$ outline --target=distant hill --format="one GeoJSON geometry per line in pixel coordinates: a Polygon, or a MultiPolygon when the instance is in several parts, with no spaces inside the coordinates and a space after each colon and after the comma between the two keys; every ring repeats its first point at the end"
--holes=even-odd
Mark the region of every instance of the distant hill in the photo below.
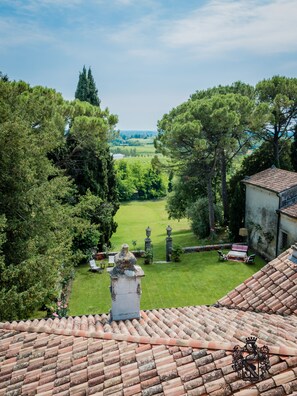
{"type": "Polygon", "coordinates": [[[138,138],[153,137],[157,135],[157,131],[143,130],[120,130],[120,136],[123,138],[138,138]]]}

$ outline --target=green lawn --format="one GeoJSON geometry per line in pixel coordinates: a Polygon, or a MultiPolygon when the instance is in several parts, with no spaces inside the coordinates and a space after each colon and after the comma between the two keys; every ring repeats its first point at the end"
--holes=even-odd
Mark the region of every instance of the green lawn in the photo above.
{"type": "Polygon", "coordinates": [[[128,243],[131,251],[133,248],[132,241],[135,240],[139,249],[144,249],[144,241],[146,237],[145,229],[149,226],[152,230],[151,237],[154,253],[154,261],[165,260],[166,255],[165,250],[166,228],[169,224],[173,229],[172,233],[173,243],[185,246],[194,246],[200,244],[209,244],[210,242],[206,240],[200,240],[191,232],[189,223],[187,219],[179,220],[168,220],[168,215],[165,209],[165,205],[166,201],[163,199],[152,201],[134,201],[126,203],[122,203],[120,208],[115,217],[115,219],[118,224],[117,232],[113,236],[111,240],[112,244],[112,250],[118,251],[123,243],[128,243]]]}
{"type": "MultiPolygon", "coordinates": [[[[216,251],[184,254],[180,263],[170,263],[146,265],[142,264],[142,260],[138,260],[146,275],[142,280],[142,286],[141,309],[147,309],[184,306],[191,305],[212,304],[261,268],[266,263],[257,257],[254,265],[233,262],[219,262],[216,251]]],[[[69,315],[75,315],[105,313],[111,308],[111,299],[109,290],[110,280],[106,270],[101,274],[88,272],[88,266],[84,265],[77,269],[69,305],[69,315]]]]}
{"type": "MultiPolygon", "coordinates": [[[[261,268],[266,263],[257,257],[254,265],[232,262],[219,262],[216,251],[184,254],[180,263],[154,263],[150,265],[143,265],[142,260],[137,260],[144,270],[145,276],[142,280],[142,289],[141,308],[146,309],[206,304],[212,304],[261,268]]],[[[112,237],[113,251],[119,251],[122,243],[128,243],[132,249],[132,241],[136,239],[138,248],[144,249],[145,229],[149,225],[152,230],[151,238],[154,246],[154,261],[165,261],[165,250],[166,228],[169,223],[173,229],[172,237],[174,243],[184,246],[192,246],[200,244],[212,244],[207,240],[198,240],[192,233],[186,220],[178,221],[168,220],[165,210],[165,199],[155,201],[136,201],[123,204],[115,217],[119,225],[116,234],[112,237]]],[[[111,299],[109,290],[110,280],[106,270],[101,274],[88,272],[88,264],[77,268],[69,304],[69,315],[76,315],[100,313],[108,312],[111,307],[111,299]]]]}

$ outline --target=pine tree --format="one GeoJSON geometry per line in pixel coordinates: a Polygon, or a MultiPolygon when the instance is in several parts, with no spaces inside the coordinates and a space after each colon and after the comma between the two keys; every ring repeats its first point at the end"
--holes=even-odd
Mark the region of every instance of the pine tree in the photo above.
{"type": "MultiPolygon", "coordinates": [[[[9,82],[0,80],[0,114],[0,281],[0,321],[26,318],[35,310],[59,297],[65,272],[71,272],[73,264],[72,245],[72,233],[73,225],[72,208],[66,203],[72,187],[68,179],[49,160],[47,154],[60,146],[65,127],[64,110],[65,104],[61,96],[51,89],[40,87],[30,88],[25,82],[9,82]]],[[[80,225],[82,219],[78,219],[80,225]]]]}

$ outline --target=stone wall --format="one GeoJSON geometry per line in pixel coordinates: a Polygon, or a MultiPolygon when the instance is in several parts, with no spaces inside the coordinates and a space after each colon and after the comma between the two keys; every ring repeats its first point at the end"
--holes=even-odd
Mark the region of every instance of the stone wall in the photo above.
{"type": "MultiPolygon", "coordinates": [[[[231,249],[233,243],[225,243],[227,244],[222,244],[206,245],[198,246],[186,247],[182,248],[184,253],[202,252],[207,251],[218,250],[227,249],[231,249]]],[[[240,244],[239,242],[238,244],[240,244]]]]}

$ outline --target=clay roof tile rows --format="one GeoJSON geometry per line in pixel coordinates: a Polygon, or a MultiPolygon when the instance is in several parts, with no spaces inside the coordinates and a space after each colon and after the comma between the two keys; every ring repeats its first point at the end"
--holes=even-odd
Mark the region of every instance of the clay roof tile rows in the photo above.
{"type": "Polygon", "coordinates": [[[244,183],[256,186],[278,193],[282,192],[295,186],[297,186],[297,173],[273,167],[270,168],[255,174],[243,180],[244,183]]]}
{"type": "Polygon", "coordinates": [[[297,278],[297,265],[290,261],[291,249],[268,264],[261,270],[229,293],[214,306],[198,306],[142,311],[140,320],[111,321],[108,314],[64,318],[0,323],[0,396],[35,395],[120,395],[124,396],[179,395],[281,395],[297,393],[297,310],[296,304],[297,278]],[[270,350],[270,369],[266,379],[254,383],[242,380],[232,367],[232,351],[235,345],[243,345],[246,338],[251,335],[257,337],[259,346],[266,344],[270,350]]]}
{"type": "Polygon", "coordinates": [[[21,331],[11,331],[2,329],[0,333],[2,346],[0,356],[1,365],[0,378],[0,396],[37,394],[46,396],[55,394],[82,395],[100,394],[105,395],[151,395],[160,393],[165,395],[206,394],[215,395],[236,394],[245,390],[250,392],[255,390],[259,393],[264,391],[279,389],[283,392],[287,389],[293,391],[297,390],[296,376],[297,368],[297,357],[275,355],[271,359],[270,377],[258,383],[254,384],[241,380],[232,368],[232,353],[223,349],[213,350],[188,347],[157,345],[152,344],[142,345],[138,343],[118,342],[114,340],[106,340],[73,336],[58,336],[59,342],[54,358],[50,358],[47,354],[52,339],[46,333],[36,333],[35,342],[28,349],[27,342],[32,333],[21,331]],[[65,348],[65,341],[67,345],[67,354],[65,348]],[[47,339],[46,349],[44,343],[47,339]]]}
{"type": "Polygon", "coordinates": [[[297,218],[297,203],[296,203],[289,206],[285,207],[281,209],[280,208],[280,212],[288,216],[293,218],[297,218]]]}
{"type": "Polygon", "coordinates": [[[221,299],[219,301],[219,305],[231,308],[245,309],[251,311],[262,311],[270,313],[276,313],[284,315],[297,315],[297,265],[290,260],[292,252],[292,247],[270,262],[259,271],[221,299]]]}

